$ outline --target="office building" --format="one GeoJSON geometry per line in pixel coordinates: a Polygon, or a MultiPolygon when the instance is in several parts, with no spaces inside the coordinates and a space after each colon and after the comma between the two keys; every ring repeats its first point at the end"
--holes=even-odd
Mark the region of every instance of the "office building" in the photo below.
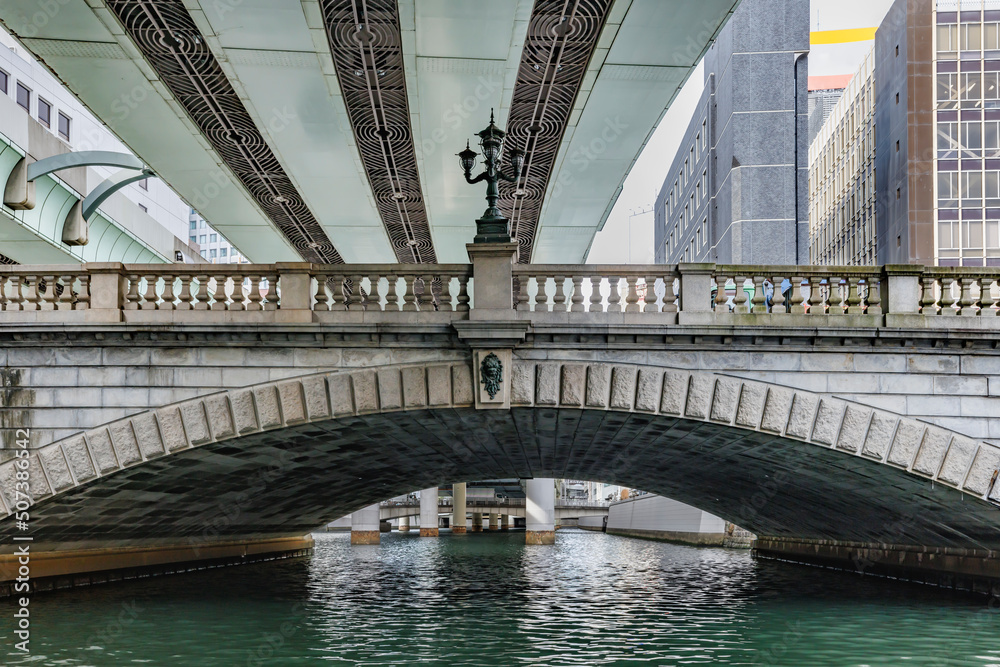
{"type": "Polygon", "coordinates": [[[808,257],[807,184],[809,5],[795,0],[743,0],[704,58],[704,90],[656,202],[654,236],[656,261],[665,263],[711,261],[725,263],[796,264],[808,257]]]}

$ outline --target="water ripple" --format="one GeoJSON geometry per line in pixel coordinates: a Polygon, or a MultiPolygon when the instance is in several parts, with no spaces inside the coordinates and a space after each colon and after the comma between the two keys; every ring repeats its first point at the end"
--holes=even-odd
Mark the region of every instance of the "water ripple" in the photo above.
{"type": "MultiPolygon", "coordinates": [[[[480,534],[421,539],[414,533],[385,535],[379,547],[351,547],[347,534],[319,534],[313,557],[223,569],[36,596],[32,602],[32,654],[29,659],[10,651],[11,641],[0,649],[3,664],[94,666],[130,664],[220,666],[269,664],[510,666],[635,665],[765,665],[861,667],[911,666],[1000,667],[1000,616],[987,609],[986,601],[925,587],[752,559],[747,552],[685,547],[571,530],[560,532],[555,547],[524,547],[522,533],[480,534]]],[[[4,613],[0,625],[5,639],[13,637],[10,613],[4,613]]]]}

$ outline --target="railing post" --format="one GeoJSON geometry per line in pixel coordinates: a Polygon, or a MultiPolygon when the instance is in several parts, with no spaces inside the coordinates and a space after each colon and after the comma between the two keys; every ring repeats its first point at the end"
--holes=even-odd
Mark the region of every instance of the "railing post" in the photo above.
{"type": "Polygon", "coordinates": [[[89,310],[94,311],[91,316],[93,321],[110,322],[123,322],[123,311],[125,302],[126,286],[124,267],[122,263],[112,262],[110,263],[86,263],[83,267],[89,278],[89,289],[90,297],[89,310]]]}
{"type": "Polygon", "coordinates": [[[517,258],[518,243],[511,243],[477,243],[467,244],[467,251],[473,266],[473,289],[472,308],[470,319],[483,319],[514,318],[513,265],[517,258]]]}
{"type": "Polygon", "coordinates": [[[277,308],[278,318],[282,321],[307,322],[312,321],[313,277],[313,265],[309,263],[281,263],[273,265],[278,278],[277,288],[279,292],[277,308]]]}
{"type": "MultiPolygon", "coordinates": [[[[717,266],[713,263],[688,263],[678,265],[678,271],[680,275],[678,301],[679,308],[678,319],[678,324],[693,323],[707,323],[711,321],[711,317],[706,318],[706,314],[711,315],[713,310],[712,287],[712,278],[717,266]]],[[[724,291],[724,285],[719,288],[724,291]]]]}
{"type": "Polygon", "coordinates": [[[920,300],[921,291],[920,278],[922,271],[922,267],[914,265],[886,265],[884,268],[881,301],[887,314],[896,315],[919,314],[920,300]]]}

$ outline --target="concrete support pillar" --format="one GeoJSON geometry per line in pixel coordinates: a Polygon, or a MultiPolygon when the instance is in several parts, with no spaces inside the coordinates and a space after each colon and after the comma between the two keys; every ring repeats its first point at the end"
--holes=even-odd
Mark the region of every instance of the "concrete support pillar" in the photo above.
{"type": "Polygon", "coordinates": [[[510,516],[506,514],[502,514],[500,521],[500,529],[504,531],[509,530],[511,521],[510,520],[510,516]]]}
{"type": "Polygon", "coordinates": [[[489,519],[489,528],[492,532],[500,529],[500,515],[494,512],[490,514],[489,519]]]}
{"type": "Polygon", "coordinates": [[[380,505],[377,503],[372,505],[351,514],[351,545],[380,544],[380,505]]]}
{"type": "Polygon", "coordinates": [[[438,518],[438,487],[432,487],[420,491],[420,537],[439,537],[438,518]]]}
{"type": "Polygon", "coordinates": [[[408,532],[410,529],[410,516],[403,516],[399,518],[398,525],[398,530],[401,532],[408,532]]]}
{"type": "Polygon", "coordinates": [[[452,532],[456,534],[462,534],[466,533],[466,512],[466,483],[457,483],[453,485],[453,507],[452,532]]]}
{"type": "Polygon", "coordinates": [[[483,514],[478,512],[474,512],[472,520],[472,532],[483,532],[483,514]]]}
{"type": "Polygon", "coordinates": [[[555,499],[554,480],[550,478],[536,478],[526,480],[526,544],[554,544],[555,538],[555,499]]]}

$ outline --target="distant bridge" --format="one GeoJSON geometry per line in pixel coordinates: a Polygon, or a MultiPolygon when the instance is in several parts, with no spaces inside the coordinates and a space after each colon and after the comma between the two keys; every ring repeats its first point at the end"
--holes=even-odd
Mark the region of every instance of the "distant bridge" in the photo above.
{"type": "MultiPolygon", "coordinates": [[[[526,499],[507,499],[482,500],[476,499],[466,500],[466,510],[471,513],[494,514],[521,517],[526,517],[526,499]]],[[[557,499],[554,508],[557,521],[565,519],[589,516],[607,516],[609,511],[609,503],[601,501],[578,501],[557,499]]],[[[409,500],[407,501],[384,501],[380,503],[380,520],[388,520],[420,515],[420,500],[409,500]]],[[[440,514],[452,513],[453,505],[449,502],[439,502],[438,509],[440,514]]]]}

